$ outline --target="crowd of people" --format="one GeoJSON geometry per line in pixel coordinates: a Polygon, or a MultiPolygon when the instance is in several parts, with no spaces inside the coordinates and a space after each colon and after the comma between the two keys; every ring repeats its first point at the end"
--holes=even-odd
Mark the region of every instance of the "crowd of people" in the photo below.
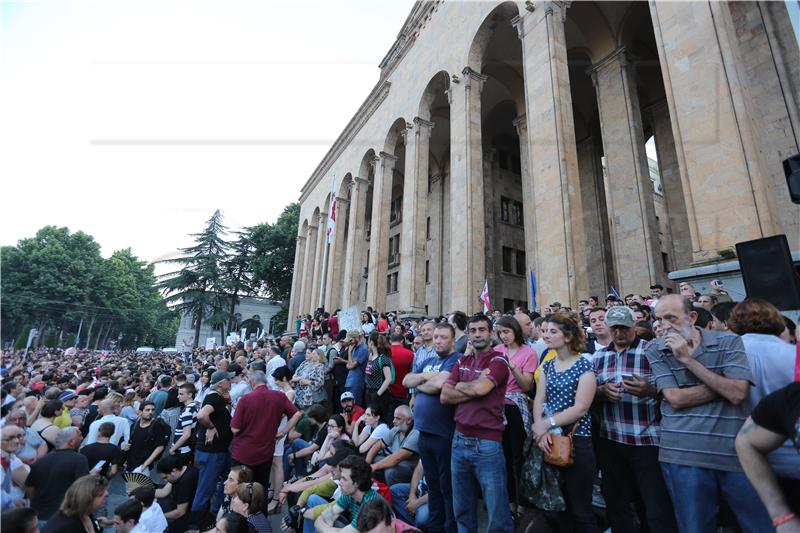
{"type": "Polygon", "coordinates": [[[718,282],[709,294],[698,294],[689,283],[681,283],[676,295],[655,284],[647,295],[581,299],[574,310],[558,302],[534,311],[520,308],[470,316],[459,310],[437,318],[408,318],[367,308],[358,327],[342,329],[337,312],[321,309],[294,322],[298,335],[184,353],[151,353],[38,350],[4,353],[2,368],[2,532],[182,532],[186,531],[269,532],[276,521],[284,531],[428,532],[601,531],[625,532],[800,531],[800,355],[794,323],[763,299],[733,302],[718,282]]]}

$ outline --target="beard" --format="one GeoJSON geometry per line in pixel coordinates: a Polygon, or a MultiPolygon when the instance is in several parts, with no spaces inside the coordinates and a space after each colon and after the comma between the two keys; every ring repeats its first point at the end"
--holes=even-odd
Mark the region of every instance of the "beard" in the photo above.
{"type": "Polygon", "coordinates": [[[485,349],[489,344],[489,340],[487,339],[481,339],[477,340],[472,340],[472,344],[475,349],[480,351],[481,350],[485,349]]]}

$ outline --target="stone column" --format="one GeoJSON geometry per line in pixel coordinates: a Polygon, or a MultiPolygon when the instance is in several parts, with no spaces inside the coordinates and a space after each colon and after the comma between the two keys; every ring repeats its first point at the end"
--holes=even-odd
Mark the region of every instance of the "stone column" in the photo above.
{"type": "Polygon", "coordinates": [[[678,269],[684,269],[690,267],[692,262],[692,244],[679,166],[667,102],[663,100],[648,109],[653,129],[655,142],[658,158],[658,165],[661,178],[668,217],[670,232],[669,238],[671,243],[673,268],[678,269]]]}
{"type": "Polygon", "coordinates": [[[301,301],[301,296],[303,281],[303,270],[306,235],[298,235],[296,241],[296,248],[293,272],[292,290],[291,292],[287,328],[287,332],[294,324],[294,317],[299,314],[299,306],[301,301]]]}
{"type": "Polygon", "coordinates": [[[359,260],[360,256],[360,248],[366,244],[364,232],[364,224],[366,204],[366,194],[369,182],[366,178],[355,177],[351,192],[348,226],[348,237],[345,248],[342,296],[342,307],[348,307],[357,303],[359,299],[359,281],[362,275],[363,266],[359,260]]]}
{"type": "Polygon", "coordinates": [[[311,308],[312,303],[314,268],[318,243],[318,225],[309,225],[305,245],[303,275],[304,277],[301,304],[298,314],[308,314],[313,311],[311,308]]]}
{"type": "Polygon", "coordinates": [[[564,25],[566,10],[565,3],[544,1],[541,7],[511,21],[516,25],[522,43],[528,137],[528,174],[534,183],[526,185],[533,202],[526,202],[523,208],[526,228],[533,232],[532,258],[528,259],[537,277],[537,304],[541,306],[555,300],[577,304],[578,299],[588,291],[585,234],[582,222],[579,177],[575,145],[575,138],[564,25]]]}
{"type": "Polygon", "coordinates": [[[537,257],[535,216],[533,214],[533,208],[535,201],[534,185],[530,167],[529,154],[529,144],[527,118],[524,114],[516,118],[513,122],[520,140],[520,151],[521,173],[523,205],[523,218],[525,239],[527,300],[530,307],[536,295],[532,294],[532,287],[530,281],[530,271],[536,272],[535,258],[537,257]]]}
{"type": "Polygon", "coordinates": [[[605,188],[601,186],[603,178],[596,151],[596,139],[591,136],[577,143],[577,154],[580,177],[580,187],[584,226],[586,234],[588,265],[588,281],[590,294],[599,294],[607,292],[610,285],[616,284],[609,275],[608,263],[611,259],[610,254],[606,247],[608,241],[606,216],[605,188]]]}
{"type": "Polygon", "coordinates": [[[345,223],[349,202],[346,198],[337,197],[335,206],[336,224],[332,241],[330,247],[327,274],[327,280],[324,303],[326,310],[332,311],[341,306],[342,284],[342,274],[344,267],[344,262],[345,258],[343,252],[345,241],[344,237],[346,232],[345,223]]]}
{"type": "Polygon", "coordinates": [[[397,157],[382,151],[374,175],[370,247],[366,304],[378,310],[384,310],[386,291],[386,278],[388,270],[388,257],[389,223],[393,170],[397,157]]]}
{"type": "Polygon", "coordinates": [[[319,307],[322,296],[321,292],[322,288],[322,280],[327,243],[326,244],[327,221],[327,213],[321,211],[320,216],[319,228],[317,236],[315,260],[313,267],[313,273],[311,299],[311,307],[310,312],[319,307]]]}
{"type": "Polygon", "coordinates": [[[770,210],[760,211],[757,207],[751,170],[748,165],[744,141],[735,111],[718,34],[710,3],[657,2],[650,0],[650,10],[667,99],[685,200],[692,245],[692,258],[695,263],[719,259],[738,242],[763,237],[761,218],[770,210]]]}
{"type": "Polygon", "coordinates": [[[427,192],[429,165],[430,139],[433,123],[417,117],[414,121],[414,129],[408,131],[406,141],[406,170],[404,181],[402,213],[403,235],[401,242],[401,261],[399,277],[400,310],[418,313],[425,313],[426,216],[428,196],[427,192]],[[413,135],[409,135],[413,130],[413,135]]]}
{"type": "Polygon", "coordinates": [[[648,168],[637,89],[633,70],[624,47],[620,47],[590,69],[597,95],[607,176],[609,187],[607,193],[614,263],[621,293],[639,293],[654,283],[666,281],[662,265],[653,197],[653,190],[648,168]]]}
{"type": "Polygon", "coordinates": [[[469,314],[480,309],[479,297],[485,278],[484,193],[483,195],[481,120],[481,92],[487,77],[467,67],[463,70],[461,83],[453,83],[448,91],[451,117],[451,179],[449,245],[451,251],[450,260],[451,294],[449,310],[461,310],[469,314]]]}

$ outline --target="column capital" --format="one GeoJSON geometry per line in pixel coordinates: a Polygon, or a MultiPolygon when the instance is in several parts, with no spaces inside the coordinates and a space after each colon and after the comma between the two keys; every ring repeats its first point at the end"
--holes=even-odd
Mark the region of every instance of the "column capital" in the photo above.
{"type": "Polygon", "coordinates": [[[596,76],[599,71],[617,64],[622,68],[626,67],[628,65],[630,60],[635,59],[627,50],[626,46],[620,46],[602,59],[588,68],[586,72],[589,74],[596,86],[596,76]]]}
{"type": "Polygon", "coordinates": [[[415,126],[417,127],[418,131],[424,128],[431,129],[436,125],[432,122],[419,117],[415,117],[413,120],[415,126]]]}
{"type": "Polygon", "coordinates": [[[488,76],[482,74],[472,69],[471,67],[467,66],[462,70],[462,74],[464,79],[465,84],[465,88],[471,88],[473,85],[478,88],[478,93],[482,92],[483,87],[485,83],[488,79],[488,76]]]}
{"type": "Polygon", "coordinates": [[[318,225],[316,224],[309,224],[308,227],[308,233],[310,234],[312,230],[315,231],[318,229],[318,225]]]}
{"type": "Polygon", "coordinates": [[[527,132],[527,118],[525,112],[513,120],[512,123],[516,129],[519,136],[522,136],[524,132],[527,132]]]}
{"type": "Polygon", "coordinates": [[[397,161],[398,157],[392,154],[390,154],[386,152],[381,151],[379,155],[380,155],[380,160],[385,161],[389,161],[393,163],[397,161]]]}
{"type": "Polygon", "coordinates": [[[348,198],[336,196],[336,201],[337,207],[342,206],[347,207],[345,206],[349,205],[350,201],[348,198]]]}
{"type": "Polygon", "coordinates": [[[354,185],[357,187],[360,186],[365,186],[369,184],[369,180],[367,178],[363,178],[357,176],[353,178],[354,185]]]}
{"type": "Polygon", "coordinates": [[[413,130],[414,126],[412,123],[406,122],[405,127],[401,130],[400,134],[403,141],[403,144],[406,144],[408,140],[407,138],[410,132],[413,130]]]}
{"type": "Polygon", "coordinates": [[[306,237],[306,235],[302,234],[298,234],[296,238],[297,238],[297,241],[305,241],[306,237]]]}

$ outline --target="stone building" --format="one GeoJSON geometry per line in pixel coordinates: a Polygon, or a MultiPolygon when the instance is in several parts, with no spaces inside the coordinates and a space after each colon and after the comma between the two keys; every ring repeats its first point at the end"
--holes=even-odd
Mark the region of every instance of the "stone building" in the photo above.
{"type": "Polygon", "coordinates": [[[652,283],[671,284],[668,274],[731,260],[736,242],[785,233],[793,250],[800,250],[800,214],[789,198],[780,161],[800,151],[800,55],[797,37],[783,2],[469,2],[417,1],[391,49],[380,64],[380,80],[304,186],[289,315],[357,304],[382,309],[436,314],[456,309],[472,312],[480,308],[479,295],[486,279],[495,308],[531,302],[530,272],[535,273],[539,306],[555,300],[573,303],[590,294],[605,295],[610,285],[622,292],[646,292],[652,283]],[[336,232],[329,246],[325,237],[333,176],[336,180],[336,232]],[[646,144],[654,143],[658,190],[654,190],[646,144]]]}
{"type": "MultiPolygon", "coordinates": [[[[276,315],[280,310],[280,306],[264,298],[254,297],[241,297],[240,301],[233,310],[237,320],[237,328],[232,333],[238,333],[238,326],[251,324],[257,326],[260,322],[260,329],[268,335],[282,333],[282,331],[275,331],[275,323],[276,315]]],[[[184,314],[181,319],[176,337],[176,347],[182,349],[184,345],[192,345],[195,337],[195,329],[192,316],[188,314],[184,314]]],[[[225,339],[221,338],[222,333],[220,329],[214,327],[209,322],[204,320],[201,326],[200,335],[200,345],[204,346],[207,339],[215,337],[217,346],[223,346],[225,339]]]]}

